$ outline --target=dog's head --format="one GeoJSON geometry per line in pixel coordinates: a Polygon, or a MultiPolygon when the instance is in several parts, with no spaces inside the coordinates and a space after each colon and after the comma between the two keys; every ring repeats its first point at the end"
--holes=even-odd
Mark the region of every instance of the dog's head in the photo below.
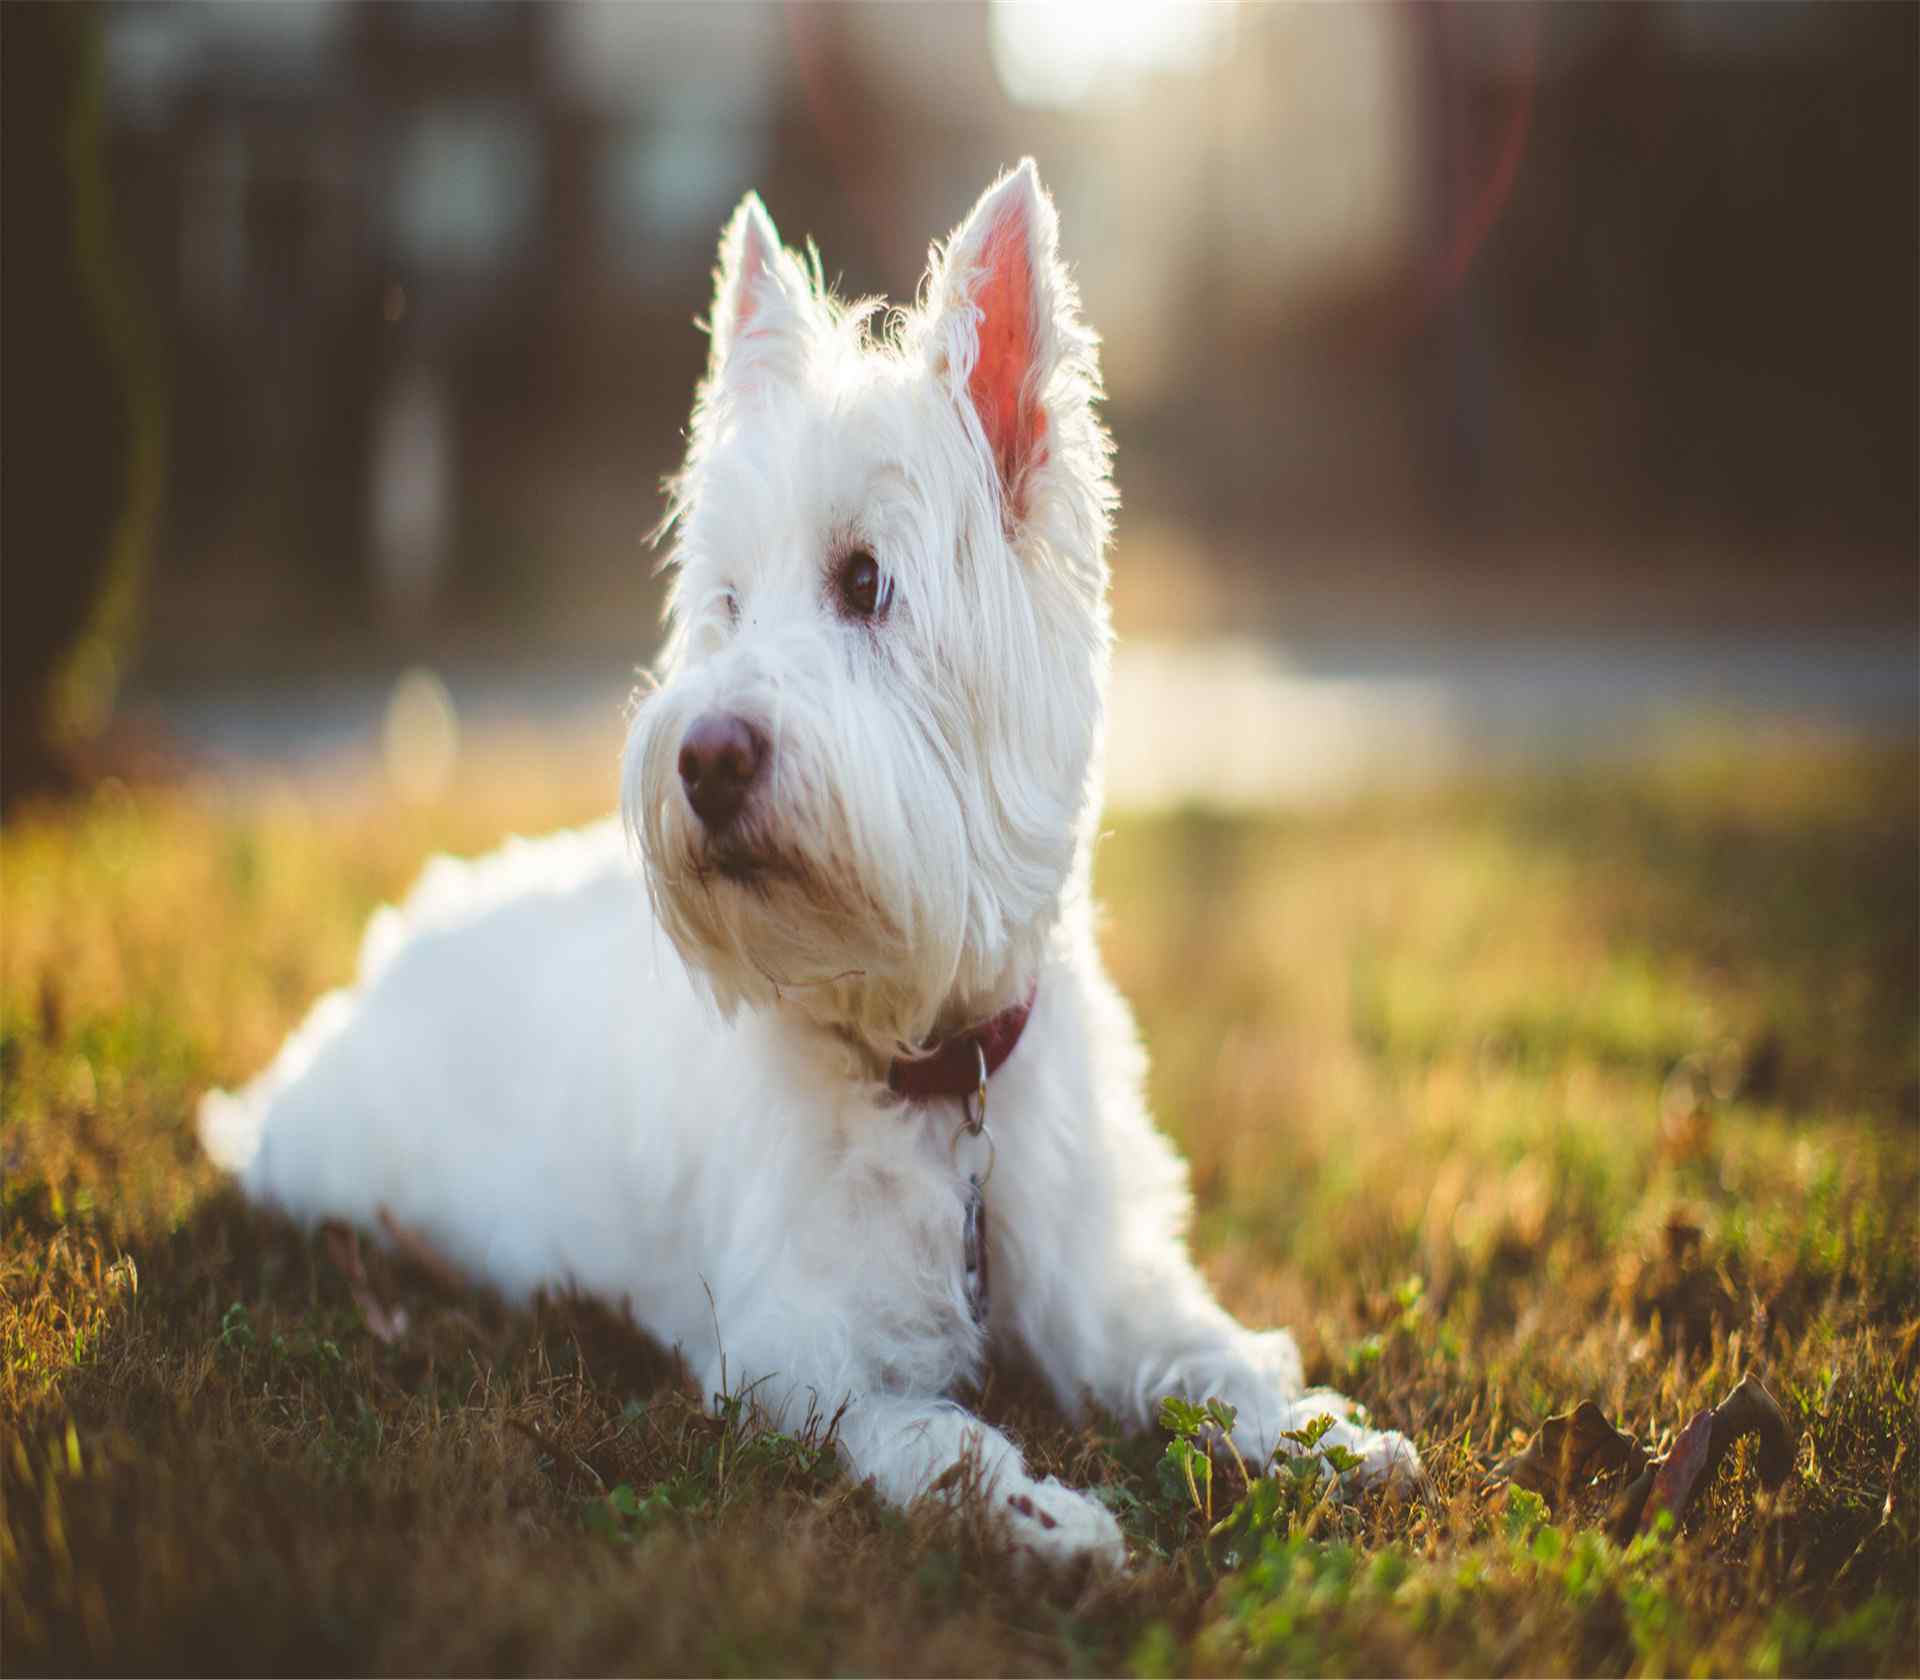
{"type": "Polygon", "coordinates": [[[1002,1008],[1031,975],[1065,894],[1078,889],[1093,818],[1109,647],[1105,550],[1112,500],[1095,346],[1056,248],[1056,214],[1029,161],[992,187],[944,248],[935,248],[916,308],[841,304],[780,241],[756,197],[744,201],[724,232],[711,323],[711,353],[669,515],[675,576],[660,686],[637,705],[625,756],[623,802],[663,927],[724,1009],[785,998],[888,1055],[935,1029],[1002,1008]]]}

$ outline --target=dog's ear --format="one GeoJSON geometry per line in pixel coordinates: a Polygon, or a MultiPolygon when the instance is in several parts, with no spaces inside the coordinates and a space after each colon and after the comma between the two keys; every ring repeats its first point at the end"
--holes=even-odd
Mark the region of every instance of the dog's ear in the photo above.
{"type": "Polygon", "coordinates": [[[792,371],[797,361],[802,331],[813,305],[812,286],[798,261],[785,249],[757,193],[747,193],[723,230],[710,323],[709,382],[737,387],[754,384],[767,374],[783,375],[792,371]]]}
{"type": "Polygon", "coordinates": [[[965,413],[977,421],[983,442],[995,463],[1008,516],[1016,522],[1025,514],[1029,478],[1048,459],[1050,403],[1055,372],[1068,343],[1085,336],[1077,324],[1077,300],[1057,254],[1057,216],[1031,159],[1026,159],[987,191],[944,248],[933,255],[928,282],[931,359],[965,413]]]}

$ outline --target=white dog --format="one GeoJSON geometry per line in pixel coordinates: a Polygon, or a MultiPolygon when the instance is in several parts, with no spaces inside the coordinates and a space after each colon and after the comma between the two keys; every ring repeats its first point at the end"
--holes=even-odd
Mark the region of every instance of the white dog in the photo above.
{"type": "Polygon", "coordinates": [[[435,860],[406,904],[372,922],[356,986],[323,999],[267,1072],[240,1095],[207,1098],[202,1136],[253,1194],[307,1219],[390,1220],[511,1295],[568,1287],[611,1300],[687,1359],[708,1393],[743,1381],[775,1421],[844,1408],[837,1439],[853,1472],[904,1504],[969,1460],[1015,1542],[1045,1557],[1124,1558],[1120,1529],[1101,1503],[1026,1469],[1016,1445],[956,1401],[994,1344],[1022,1348],[1071,1412],[1090,1399],[1131,1426],[1150,1425],[1163,1395],[1226,1398],[1249,1463],[1289,1448],[1281,1433],[1329,1410],[1368,1483],[1419,1470],[1406,1440],[1363,1427],[1340,1396],[1305,1392],[1292,1338],[1243,1328],[1217,1304],[1188,1257],[1186,1170],[1146,1115],[1135,1024],[1101,968],[1089,895],[1110,645],[1105,550],[1113,501],[1094,338],[1056,249],[1056,215],[1029,162],[993,186],[932,263],[917,308],[841,305],[779,239],[750,195],[724,232],[709,358],[669,516],[676,576],[660,685],[636,705],[623,770],[624,825],[644,864],[644,884],[614,822],[465,862],[435,860]]]}

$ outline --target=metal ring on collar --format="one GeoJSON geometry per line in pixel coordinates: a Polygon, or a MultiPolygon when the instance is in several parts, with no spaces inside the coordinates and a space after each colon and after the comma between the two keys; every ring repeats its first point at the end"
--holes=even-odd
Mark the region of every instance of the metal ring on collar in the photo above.
{"type": "Polygon", "coordinates": [[[958,1149],[961,1136],[966,1135],[984,1138],[988,1148],[988,1159],[985,1172],[977,1176],[977,1184],[983,1188],[992,1175],[997,1159],[997,1148],[987,1124],[986,1086],[988,1071],[983,1047],[976,1041],[975,1046],[978,1069],[977,1090],[972,1099],[962,1097],[962,1117],[950,1141],[950,1155],[958,1168],[958,1149]]]}
{"type": "Polygon", "coordinates": [[[997,1147],[991,1130],[983,1121],[975,1124],[964,1118],[950,1139],[950,1155],[957,1169],[959,1165],[959,1145],[963,1136],[973,1136],[984,1140],[988,1152],[985,1170],[975,1176],[978,1188],[983,1189],[990,1180],[997,1162],[997,1147]]]}

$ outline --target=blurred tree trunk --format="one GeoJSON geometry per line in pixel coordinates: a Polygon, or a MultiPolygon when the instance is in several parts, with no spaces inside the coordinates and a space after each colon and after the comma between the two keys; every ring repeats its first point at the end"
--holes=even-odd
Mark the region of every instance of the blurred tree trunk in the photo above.
{"type": "Polygon", "coordinates": [[[0,803],[69,779],[106,722],[129,650],[164,486],[164,414],[129,282],[114,248],[103,144],[99,21],[91,6],[0,6],[0,198],[5,220],[5,277],[0,292],[0,586],[0,803]]]}

